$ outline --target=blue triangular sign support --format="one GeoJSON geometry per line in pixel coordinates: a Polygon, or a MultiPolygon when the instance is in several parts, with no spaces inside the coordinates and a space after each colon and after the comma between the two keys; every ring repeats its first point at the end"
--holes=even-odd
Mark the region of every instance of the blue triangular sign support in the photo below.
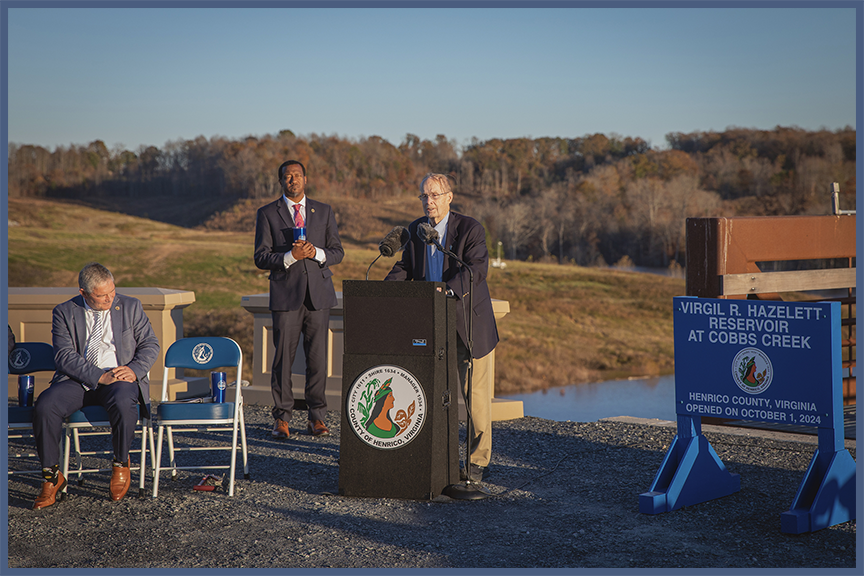
{"type": "Polygon", "coordinates": [[[709,442],[701,433],[701,417],[678,415],[678,431],[648,492],[639,495],[639,509],[642,514],[658,514],[729,495],[740,490],[740,476],[729,472],[709,442]]]}

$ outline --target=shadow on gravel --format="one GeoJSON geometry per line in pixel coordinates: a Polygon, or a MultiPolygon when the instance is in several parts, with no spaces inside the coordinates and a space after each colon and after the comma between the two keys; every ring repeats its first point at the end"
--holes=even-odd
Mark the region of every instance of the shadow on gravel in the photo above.
{"type": "MultiPolygon", "coordinates": [[[[721,434],[705,434],[731,472],[741,474],[741,490],[730,496],[654,516],[638,512],[638,495],[648,489],[676,430],[636,424],[556,422],[533,418],[493,423],[493,461],[484,484],[494,495],[486,500],[465,502],[439,497],[434,502],[339,496],[339,413],[327,417],[332,436],[312,439],[304,431],[306,412],[295,412],[290,441],[272,439],[268,409],[251,406],[247,408],[250,481],[239,475],[231,499],[223,490],[210,493],[192,490],[205,471],[181,472],[177,481],[161,479],[159,499],[130,497],[113,504],[108,497],[109,473],[91,474],[83,486],[70,481],[68,501],[38,512],[30,510],[42,479],[17,475],[8,479],[9,563],[14,567],[336,568],[341,567],[390,568],[855,568],[856,527],[854,521],[805,535],[781,534],[780,515],[790,507],[815,445],[721,434]],[[172,538],[152,538],[158,529],[169,529],[172,538]],[[105,556],[105,545],[124,551],[121,555],[105,556]]],[[[198,434],[193,442],[210,445],[217,435],[198,434]]],[[[205,460],[201,453],[183,454],[185,460],[205,460]]],[[[389,476],[380,482],[400,482],[389,476]]]]}

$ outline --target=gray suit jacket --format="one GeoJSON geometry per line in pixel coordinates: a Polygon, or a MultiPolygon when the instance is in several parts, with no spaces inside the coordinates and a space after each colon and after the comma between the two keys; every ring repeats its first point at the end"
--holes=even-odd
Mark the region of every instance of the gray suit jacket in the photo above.
{"type": "MultiPolygon", "coordinates": [[[[150,403],[148,372],[158,357],[160,350],[159,342],[139,300],[135,298],[117,294],[111,306],[111,320],[118,365],[131,368],[137,377],[142,400],[147,407],[150,403]]],[[[86,342],[86,311],[83,297],[79,295],[56,306],[53,311],[52,337],[55,354],[56,371],[50,383],[73,380],[83,384],[88,388],[95,389],[103,370],[87,361],[85,356],[86,342]]]]}
{"type": "Polygon", "coordinates": [[[286,270],[283,263],[283,254],[292,250],[294,221],[291,212],[281,195],[277,200],[260,208],[257,213],[254,256],[255,265],[260,269],[270,270],[270,289],[269,304],[270,310],[283,311],[298,310],[304,304],[307,286],[313,307],[317,310],[333,308],[337,303],[330,267],[342,261],[344,253],[339,237],[334,214],[330,206],[307,197],[306,204],[306,218],[307,240],[317,248],[321,248],[325,255],[325,265],[319,265],[315,260],[305,259],[296,262],[286,270]]]}

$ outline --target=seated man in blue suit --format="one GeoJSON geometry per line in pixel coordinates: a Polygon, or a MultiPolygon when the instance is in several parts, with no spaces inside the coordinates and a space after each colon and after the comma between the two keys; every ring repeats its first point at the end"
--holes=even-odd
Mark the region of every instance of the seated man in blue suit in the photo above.
{"type": "Polygon", "coordinates": [[[139,415],[138,403],[149,409],[149,386],[148,373],[159,354],[160,346],[140,301],[134,298],[116,294],[113,274],[101,264],[89,263],[79,273],[79,295],[55,307],[53,311],[52,339],[55,352],[56,371],[48,389],[41,393],[34,407],[34,435],[45,481],[33,509],[45,508],[55,503],[56,495],[67,483],[59,469],[60,448],[63,420],[84,406],[101,405],[107,410],[111,424],[114,459],[110,488],[111,500],[118,501],[124,497],[130,485],[129,453],[139,415]]]}

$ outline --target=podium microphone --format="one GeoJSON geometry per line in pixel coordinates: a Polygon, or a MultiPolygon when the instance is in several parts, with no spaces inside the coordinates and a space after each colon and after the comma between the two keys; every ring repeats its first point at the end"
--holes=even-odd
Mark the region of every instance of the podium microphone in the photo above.
{"type": "Polygon", "coordinates": [[[429,223],[423,222],[418,225],[417,231],[417,235],[420,240],[426,244],[433,244],[444,252],[444,248],[440,245],[438,233],[429,223]]]}
{"type": "Polygon", "coordinates": [[[407,229],[401,226],[395,226],[379,243],[379,254],[367,269],[366,276],[366,280],[368,280],[368,276],[372,266],[381,256],[388,257],[392,257],[397,252],[403,249],[410,239],[410,234],[407,229]]]}
{"type": "Polygon", "coordinates": [[[379,250],[381,255],[387,257],[392,257],[397,252],[403,249],[410,239],[410,234],[407,229],[401,226],[396,226],[389,232],[379,244],[379,250]]]}

